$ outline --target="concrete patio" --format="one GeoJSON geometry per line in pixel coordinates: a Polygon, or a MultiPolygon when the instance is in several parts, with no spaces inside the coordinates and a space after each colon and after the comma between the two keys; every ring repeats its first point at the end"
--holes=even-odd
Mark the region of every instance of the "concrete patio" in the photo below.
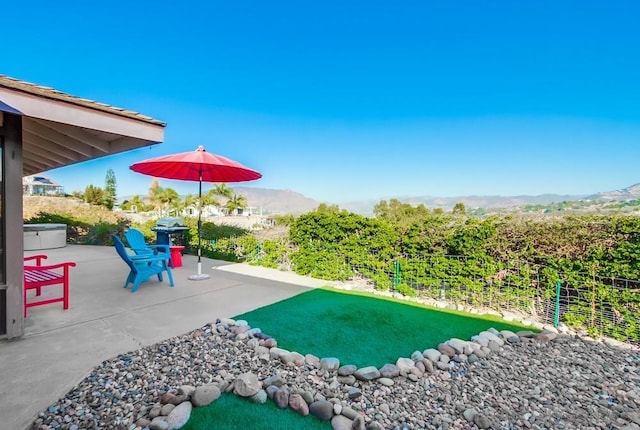
{"type": "MultiPolygon", "coordinates": [[[[0,419],[3,429],[28,429],[38,413],[63,396],[88,374],[92,368],[107,359],[190,331],[221,317],[231,317],[287,298],[312,288],[328,284],[326,282],[244,264],[233,264],[203,258],[203,272],[211,274],[210,280],[191,281],[186,278],[196,272],[196,256],[183,256],[184,267],[173,269],[175,286],[171,289],[166,278],[161,284],[156,278],[142,285],[136,294],[122,288],[129,269],[111,247],[70,245],[63,248],[38,252],[26,252],[25,255],[46,254],[50,263],[73,261],[78,265],[71,271],[70,308],[65,311],[60,303],[31,308],[25,321],[25,336],[16,341],[0,341],[0,419]]],[[[55,293],[58,287],[48,287],[42,290],[45,295],[55,293]]]]}

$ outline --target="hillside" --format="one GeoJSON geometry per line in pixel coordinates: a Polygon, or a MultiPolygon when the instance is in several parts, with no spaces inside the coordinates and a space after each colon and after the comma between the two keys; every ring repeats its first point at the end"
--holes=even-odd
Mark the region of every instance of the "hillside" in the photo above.
{"type": "Polygon", "coordinates": [[[640,199],[640,184],[635,184],[628,187],[618,190],[597,193],[589,196],[585,197],[585,200],[598,200],[619,201],[623,201],[640,199]]]}
{"type": "MultiPolygon", "coordinates": [[[[453,197],[415,196],[387,196],[376,200],[372,199],[338,203],[340,208],[363,215],[372,215],[374,206],[382,200],[396,199],[404,203],[415,205],[424,204],[428,209],[441,208],[448,211],[458,202],[463,203],[467,209],[476,214],[499,212],[522,213],[553,213],[564,211],[585,213],[607,211],[636,212],[640,204],[640,183],[618,190],[597,193],[586,196],[576,195],[545,194],[532,196],[525,195],[513,196],[501,196],[497,195],[481,196],[474,195],[453,197]]],[[[320,202],[289,189],[284,190],[248,187],[232,187],[235,193],[246,197],[249,206],[253,207],[255,215],[261,210],[264,215],[277,214],[301,214],[316,209],[320,202]]],[[[133,196],[120,197],[121,202],[133,196]]],[[[337,204],[334,202],[326,202],[330,204],[337,204]]]]}
{"type": "MultiPolygon", "coordinates": [[[[445,210],[450,210],[457,203],[461,202],[468,208],[482,208],[488,210],[492,210],[530,205],[545,205],[559,202],[580,200],[583,196],[570,195],[545,194],[533,196],[473,196],[445,197],[421,196],[399,196],[386,198],[385,201],[394,198],[404,203],[408,203],[414,205],[424,204],[428,209],[441,208],[445,210]]],[[[376,201],[371,200],[363,201],[357,201],[340,204],[341,207],[350,211],[367,215],[373,214],[373,206],[383,199],[376,201]]]]}
{"type": "Polygon", "coordinates": [[[247,187],[232,187],[235,193],[246,197],[249,205],[259,210],[261,207],[264,214],[298,214],[305,213],[314,209],[319,205],[319,202],[294,191],[290,190],[280,190],[259,188],[247,187]]]}
{"type": "Polygon", "coordinates": [[[70,214],[89,214],[94,218],[103,220],[116,221],[121,218],[118,214],[101,207],[91,205],[75,198],[56,197],[44,196],[23,196],[23,219],[29,219],[41,213],[70,214]]]}

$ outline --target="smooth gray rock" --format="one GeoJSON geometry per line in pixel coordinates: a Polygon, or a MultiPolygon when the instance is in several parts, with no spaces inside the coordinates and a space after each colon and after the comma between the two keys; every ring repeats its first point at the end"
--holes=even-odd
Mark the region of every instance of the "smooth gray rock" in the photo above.
{"type": "Polygon", "coordinates": [[[441,354],[438,350],[432,348],[424,350],[423,352],[423,356],[428,359],[434,363],[438,361],[441,354]]]}
{"type": "Polygon", "coordinates": [[[309,413],[309,407],[302,395],[298,394],[292,394],[289,398],[289,407],[293,410],[299,414],[306,417],[309,413]]]}
{"type": "Polygon", "coordinates": [[[487,330],[489,331],[484,331],[479,334],[480,337],[488,338],[489,342],[493,341],[497,343],[498,343],[499,347],[504,345],[504,339],[500,338],[497,332],[495,333],[491,331],[491,329],[487,330]]]}
{"type": "Polygon", "coordinates": [[[416,367],[415,366],[415,362],[411,359],[409,358],[399,357],[396,362],[396,366],[399,368],[400,372],[410,372],[412,368],[416,367]]]}
{"type": "Polygon", "coordinates": [[[460,354],[464,352],[464,349],[467,343],[467,342],[457,338],[453,338],[445,342],[455,350],[456,354],[460,354]]]}
{"type": "Polygon", "coordinates": [[[168,417],[160,416],[153,419],[148,427],[152,430],[167,430],[169,429],[169,425],[166,419],[168,417]]]}
{"type": "Polygon", "coordinates": [[[189,402],[184,402],[179,405],[175,407],[167,417],[168,430],[172,430],[179,429],[185,426],[188,421],[189,421],[192,410],[192,404],[189,402]]]}
{"type": "Polygon", "coordinates": [[[449,366],[448,363],[447,363],[440,361],[436,363],[436,367],[440,370],[446,371],[449,370],[449,366]]]}
{"type": "Polygon", "coordinates": [[[337,378],[337,382],[343,385],[353,385],[356,381],[356,380],[355,376],[351,375],[347,376],[338,376],[337,378]]]}
{"type": "Polygon", "coordinates": [[[335,415],[331,420],[331,425],[333,430],[352,430],[352,420],[342,415],[335,415]]]}
{"type": "Polygon", "coordinates": [[[510,336],[506,338],[507,342],[511,344],[516,344],[521,342],[521,341],[520,337],[514,334],[515,335],[510,336]]]}
{"type": "Polygon", "coordinates": [[[326,357],[320,359],[320,369],[328,371],[333,371],[337,370],[340,366],[340,361],[338,358],[332,357],[326,357]]]}
{"type": "Polygon", "coordinates": [[[297,366],[301,366],[305,364],[305,357],[301,354],[297,352],[293,351],[291,352],[280,355],[280,360],[285,364],[292,363],[297,366]]]}
{"type": "Polygon", "coordinates": [[[266,392],[266,391],[261,389],[259,392],[254,395],[249,398],[249,399],[255,403],[263,404],[266,403],[268,396],[266,392]]]}
{"type": "Polygon", "coordinates": [[[365,430],[365,424],[366,424],[364,416],[360,415],[359,415],[352,421],[352,425],[351,430],[365,430]]]}
{"type": "Polygon", "coordinates": [[[469,409],[465,409],[463,413],[464,418],[469,422],[473,422],[473,419],[475,415],[477,415],[478,412],[473,408],[467,408],[469,409]]]}
{"type": "Polygon", "coordinates": [[[389,363],[388,363],[384,365],[379,369],[379,371],[381,376],[385,378],[394,378],[399,376],[400,374],[400,369],[397,365],[389,363]]]}
{"type": "Polygon", "coordinates": [[[439,344],[437,349],[440,353],[449,357],[453,357],[456,353],[455,349],[449,345],[445,343],[440,343],[442,344],[439,344]]]}
{"type": "Polygon", "coordinates": [[[176,405],[170,403],[162,406],[161,412],[160,415],[168,416],[171,412],[176,406],[176,405]]]}
{"type": "Polygon", "coordinates": [[[333,404],[326,400],[321,400],[313,403],[309,406],[309,413],[322,421],[328,421],[332,419],[333,413],[333,404]]]}
{"type": "Polygon", "coordinates": [[[479,429],[487,429],[491,427],[491,423],[490,420],[484,415],[479,413],[475,415],[474,414],[473,421],[479,429]]]}
{"type": "Polygon", "coordinates": [[[280,360],[283,355],[289,354],[289,351],[278,347],[274,347],[270,349],[270,356],[272,359],[276,359],[280,360]]]}
{"type": "Polygon", "coordinates": [[[279,387],[283,386],[285,382],[283,378],[278,374],[265,378],[262,382],[262,386],[266,388],[266,387],[273,386],[279,387]]]}
{"type": "Polygon", "coordinates": [[[262,385],[257,376],[252,373],[248,372],[242,374],[237,377],[234,383],[234,393],[241,397],[250,397],[258,393],[262,387],[262,385]]]}
{"type": "Polygon", "coordinates": [[[429,359],[424,359],[423,362],[423,364],[425,368],[425,373],[434,373],[434,362],[429,359]]]}
{"type": "Polygon", "coordinates": [[[517,336],[515,332],[508,330],[502,330],[499,332],[501,337],[505,340],[506,340],[510,337],[515,336],[517,336]]]}
{"type": "Polygon", "coordinates": [[[381,384],[385,386],[393,386],[394,384],[394,383],[393,379],[384,377],[382,377],[377,380],[380,384],[381,384]]]}
{"type": "Polygon", "coordinates": [[[414,351],[411,355],[410,358],[414,361],[420,361],[424,358],[422,352],[418,351],[414,351]]]}
{"type": "Polygon", "coordinates": [[[358,380],[365,381],[370,381],[379,378],[381,375],[379,370],[374,366],[369,366],[367,367],[361,368],[356,371],[354,375],[358,380]]]}
{"type": "Polygon", "coordinates": [[[320,359],[316,356],[312,354],[306,354],[305,357],[305,363],[315,368],[319,368],[320,366],[320,359]]]}
{"type": "Polygon", "coordinates": [[[491,351],[492,352],[497,352],[499,351],[501,347],[499,343],[493,340],[490,340],[489,343],[488,347],[491,351]]]}
{"type": "Polygon", "coordinates": [[[273,396],[273,400],[277,407],[283,409],[287,408],[289,404],[289,395],[287,391],[282,389],[278,389],[274,394],[273,396]]]}
{"type": "Polygon", "coordinates": [[[274,385],[269,385],[265,390],[269,398],[273,400],[274,396],[274,395],[278,390],[279,392],[279,387],[278,387],[274,385]]]}
{"type": "Polygon", "coordinates": [[[202,386],[196,387],[191,399],[192,404],[197,407],[204,406],[208,405],[219,398],[221,394],[221,392],[217,384],[208,384],[202,386]]]}
{"type": "Polygon", "coordinates": [[[359,388],[355,387],[350,387],[347,393],[350,400],[354,400],[359,398],[362,396],[362,392],[359,388]]]}
{"type": "Polygon", "coordinates": [[[189,385],[183,385],[178,388],[178,394],[182,394],[187,396],[191,396],[195,392],[196,388],[195,386],[189,385]]]}
{"type": "Polygon", "coordinates": [[[342,410],[341,414],[352,420],[353,420],[360,414],[348,406],[346,406],[342,408],[342,410]]]}
{"type": "Polygon", "coordinates": [[[344,365],[338,368],[338,375],[341,376],[346,376],[353,375],[357,369],[358,368],[354,365],[344,365]]]}

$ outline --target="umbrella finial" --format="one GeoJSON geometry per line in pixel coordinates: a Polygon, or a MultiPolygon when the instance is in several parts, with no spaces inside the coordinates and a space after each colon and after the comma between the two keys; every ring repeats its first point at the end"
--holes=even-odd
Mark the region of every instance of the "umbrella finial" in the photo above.
{"type": "Polygon", "coordinates": [[[206,149],[202,146],[204,145],[199,145],[197,149],[197,151],[202,152],[206,152],[206,149]]]}

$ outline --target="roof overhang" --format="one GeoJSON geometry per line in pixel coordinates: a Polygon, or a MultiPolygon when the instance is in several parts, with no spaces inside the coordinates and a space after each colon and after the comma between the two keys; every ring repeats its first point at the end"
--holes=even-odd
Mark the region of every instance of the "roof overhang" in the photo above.
{"type": "Polygon", "coordinates": [[[142,115],[138,113],[75,97],[49,88],[37,86],[0,75],[0,117],[3,112],[22,115],[23,163],[23,175],[30,175],[56,168],[163,142],[165,123],[142,115]]]}

